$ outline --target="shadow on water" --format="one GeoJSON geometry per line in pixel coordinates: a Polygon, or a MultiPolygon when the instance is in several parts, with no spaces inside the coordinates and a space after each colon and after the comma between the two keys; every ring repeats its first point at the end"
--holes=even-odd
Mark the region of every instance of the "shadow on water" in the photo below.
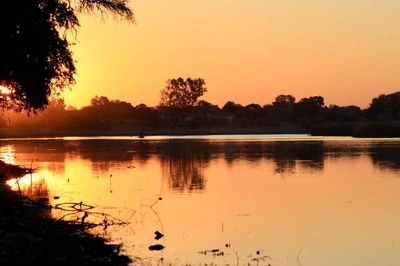
{"type": "Polygon", "coordinates": [[[374,165],[382,169],[387,169],[399,171],[400,169],[400,147],[396,145],[387,145],[382,144],[371,147],[369,150],[372,160],[374,165]]]}
{"type": "MultiPolygon", "coordinates": [[[[374,141],[326,141],[322,140],[304,141],[241,141],[219,140],[143,140],[139,141],[119,140],[31,140],[21,145],[16,141],[8,141],[7,145],[18,147],[18,153],[31,154],[33,160],[50,162],[48,167],[61,167],[68,157],[79,157],[88,161],[105,172],[114,166],[125,162],[128,168],[133,160],[138,165],[145,165],[154,157],[159,161],[165,183],[172,192],[181,193],[203,193],[207,188],[207,179],[205,175],[205,169],[212,167],[213,160],[223,160],[229,167],[233,167],[236,163],[245,160],[251,164],[270,162],[274,165],[275,173],[294,173],[298,167],[315,172],[323,171],[326,159],[352,158],[362,156],[369,156],[377,167],[396,171],[400,170],[400,142],[393,143],[374,141]]],[[[85,223],[89,226],[96,226],[104,230],[113,225],[125,225],[125,220],[118,219],[105,213],[89,209],[83,203],[67,202],[54,207],[69,212],[60,218],[69,218],[81,223],[85,223]],[[90,220],[87,216],[91,216],[95,220],[90,220]]],[[[46,182],[38,180],[35,184],[30,183],[30,187],[25,190],[33,199],[38,200],[50,197],[46,182]]],[[[234,248],[227,242],[225,246],[198,251],[201,255],[219,257],[225,256],[228,252],[235,254],[234,248]]],[[[164,233],[162,229],[162,221],[154,207],[162,200],[161,193],[148,206],[160,224],[160,229],[154,232],[154,240],[159,240],[164,233]]],[[[267,261],[271,259],[267,253],[260,249],[255,251],[251,258],[254,262],[267,261]]],[[[156,242],[149,246],[150,250],[158,251],[162,250],[164,246],[156,242]]],[[[143,215],[136,211],[132,211],[131,215],[143,215]]],[[[63,168],[55,170],[63,173],[63,168]]]]}
{"type": "MultiPolygon", "coordinates": [[[[292,140],[288,141],[246,141],[224,140],[191,139],[149,140],[134,141],[130,140],[94,139],[72,140],[54,139],[48,140],[26,140],[22,145],[18,145],[22,140],[1,141],[13,146],[18,146],[18,153],[31,154],[33,160],[44,160],[52,162],[63,162],[68,157],[78,156],[95,164],[104,171],[122,162],[130,162],[134,160],[136,165],[144,165],[153,157],[158,157],[161,162],[164,173],[171,188],[177,192],[196,190],[200,191],[205,189],[206,182],[203,172],[213,159],[223,158],[229,166],[242,159],[255,163],[264,160],[271,160],[275,163],[275,171],[289,173],[294,172],[297,165],[315,171],[323,170],[325,158],[355,157],[368,154],[377,166],[395,170],[400,168],[400,156],[398,152],[399,144],[395,142],[367,141],[327,141],[323,140],[301,141],[292,140]]],[[[60,172],[64,169],[54,169],[60,172]]]]}

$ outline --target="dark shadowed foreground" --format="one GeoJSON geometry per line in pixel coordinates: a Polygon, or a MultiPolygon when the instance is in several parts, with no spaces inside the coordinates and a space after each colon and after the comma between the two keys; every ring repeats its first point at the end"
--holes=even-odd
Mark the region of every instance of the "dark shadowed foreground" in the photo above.
{"type": "Polygon", "coordinates": [[[108,244],[106,239],[84,233],[83,227],[78,226],[56,221],[50,217],[49,210],[40,205],[25,198],[21,198],[18,194],[8,189],[5,181],[11,177],[17,177],[25,174],[27,170],[6,164],[2,161],[0,161],[0,248],[0,265],[127,265],[131,260],[127,257],[119,254],[121,246],[108,244]]]}

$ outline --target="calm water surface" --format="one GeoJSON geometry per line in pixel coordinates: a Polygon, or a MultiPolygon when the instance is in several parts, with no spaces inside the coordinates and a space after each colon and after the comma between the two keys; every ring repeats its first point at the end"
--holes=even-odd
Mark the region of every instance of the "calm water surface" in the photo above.
{"type": "Polygon", "coordinates": [[[124,250],[133,260],[132,265],[298,265],[304,266],[329,265],[400,265],[400,139],[319,138],[293,135],[242,135],[238,136],[164,137],[149,137],[144,139],[120,137],[26,139],[0,139],[0,149],[2,160],[35,169],[35,173],[20,180],[19,185],[25,194],[33,199],[46,198],[53,207],[58,204],[66,210],[54,209],[50,212],[55,218],[81,221],[85,212],[71,211],[74,203],[78,209],[88,205],[96,207],[87,211],[85,222],[97,224],[91,231],[110,237],[115,243],[123,243],[124,250]],[[149,247],[158,244],[165,246],[162,251],[150,251],[149,247]],[[164,235],[160,240],[155,239],[156,230],[164,235]]]}

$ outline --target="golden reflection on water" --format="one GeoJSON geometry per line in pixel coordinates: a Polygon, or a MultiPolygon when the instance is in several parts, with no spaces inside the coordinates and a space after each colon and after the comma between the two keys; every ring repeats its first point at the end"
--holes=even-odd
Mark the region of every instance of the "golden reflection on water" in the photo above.
{"type": "MultiPolygon", "coordinates": [[[[108,221],[126,221],[130,224],[95,228],[95,232],[108,235],[115,241],[123,242],[126,253],[134,258],[134,265],[168,264],[177,265],[194,264],[243,265],[396,265],[400,259],[400,186],[398,156],[395,151],[400,147],[400,141],[387,145],[364,141],[343,142],[337,143],[323,141],[299,142],[250,142],[203,141],[199,143],[188,140],[175,141],[121,142],[80,142],[74,140],[73,146],[70,142],[51,142],[26,143],[22,142],[6,143],[2,151],[6,154],[15,154],[15,164],[29,164],[32,157],[31,151],[35,149],[34,173],[19,180],[20,189],[30,197],[47,198],[52,206],[64,203],[83,203],[94,207],[85,221],[101,224],[106,214],[108,221]],[[148,246],[161,243],[166,248],[162,251],[149,251],[148,246]],[[156,230],[166,235],[159,240],[154,239],[156,230]]],[[[83,220],[84,211],[67,216],[65,211],[53,209],[52,216],[83,220]]]]}
{"type": "Polygon", "coordinates": [[[15,152],[11,145],[4,145],[6,146],[2,146],[0,150],[0,159],[6,163],[9,164],[14,164],[15,160],[15,152]]]}

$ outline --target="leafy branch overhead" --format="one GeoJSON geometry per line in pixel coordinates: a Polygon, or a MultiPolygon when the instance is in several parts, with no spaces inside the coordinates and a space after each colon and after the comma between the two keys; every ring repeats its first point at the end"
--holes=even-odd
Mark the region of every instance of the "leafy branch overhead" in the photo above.
{"type": "Polygon", "coordinates": [[[41,109],[46,106],[51,95],[57,95],[75,83],[74,76],[76,72],[75,62],[70,47],[71,43],[67,39],[67,32],[71,30],[76,31],[79,26],[78,14],[84,12],[100,12],[101,14],[110,13],[135,24],[134,12],[128,7],[128,0],[13,0],[11,1],[0,1],[0,34],[1,38],[0,61],[0,85],[8,89],[0,91],[0,108],[20,111],[24,109],[29,110],[41,109]]]}

